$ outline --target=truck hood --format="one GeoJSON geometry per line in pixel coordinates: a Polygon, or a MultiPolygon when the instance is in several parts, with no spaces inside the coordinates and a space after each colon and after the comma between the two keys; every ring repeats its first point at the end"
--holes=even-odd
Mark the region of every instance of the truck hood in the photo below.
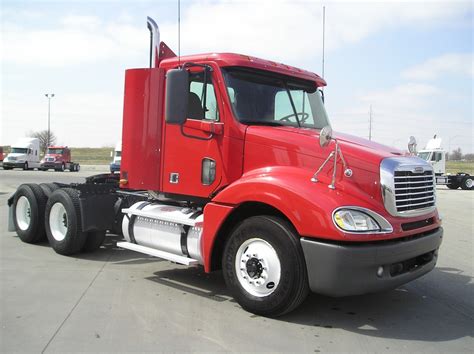
{"type": "MultiPolygon", "coordinates": [[[[334,148],[334,142],[331,142],[327,147],[321,148],[319,144],[319,130],[303,128],[285,127],[249,126],[246,132],[246,141],[258,144],[269,146],[276,149],[281,149],[290,152],[310,156],[322,161],[327,157],[334,148]]],[[[400,156],[406,155],[402,151],[358,137],[337,132],[333,132],[333,137],[337,138],[341,150],[348,164],[352,168],[358,168],[370,172],[378,173],[381,160],[387,157],[400,156]]]]}
{"type": "Polygon", "coordinates": [[[12,160],[25,160],[26,158],[26,154],[20,153],[9,153],[6,158],[7,160],[11,160],[10,159],[13,158],[12,160]]]}

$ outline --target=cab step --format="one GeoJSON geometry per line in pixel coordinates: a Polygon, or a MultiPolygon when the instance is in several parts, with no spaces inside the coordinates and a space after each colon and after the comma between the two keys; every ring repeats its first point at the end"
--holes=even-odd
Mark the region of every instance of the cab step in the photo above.
{"type": "Polygon", "coordinates": [[[180,264],[188,266],[195,266],[199,264],[198,260],[182,256],[176,255],[172,253],[166,252],[128,242],[118,242],[117,245],[118,247],[149,255],[160,258],[164,259],[180,264]]]}

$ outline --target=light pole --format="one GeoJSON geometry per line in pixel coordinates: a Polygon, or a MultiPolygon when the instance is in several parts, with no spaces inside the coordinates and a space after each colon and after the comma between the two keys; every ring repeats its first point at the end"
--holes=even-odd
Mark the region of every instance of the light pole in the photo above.
{"type": "Polygon", "coordinates": [[[51,99],[56,95],[53,93],[48,93],[44,95],[48,100],[48,128],[47,137],[46,148],[49,146],[50,142],[50,105],[51,99]]]}

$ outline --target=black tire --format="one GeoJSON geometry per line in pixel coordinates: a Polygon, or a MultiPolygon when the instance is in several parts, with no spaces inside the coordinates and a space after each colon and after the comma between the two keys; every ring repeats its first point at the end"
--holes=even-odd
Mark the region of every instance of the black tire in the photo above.
{"type": "Polygon", "coordinates": [[[472,190],[473,188],[473,177],[471,176],[465,176],[462,181],[461,184],[461,188],[464,190],[472,190]]]}
{"type": "Polygon", "coordinates": [[[12,168],[11,167],[7,167],[3,166],[3,169],[6,170],[11,170],[12,168]]]}
{"type": "Polygon", "coordinates": [[[79,172],[80,170],[80,164],[76,164],[75,167],[75,172],[79,172]]]}
{"type": "Polygon", "coordinates": [[[86,240],[82,249],[83,252],[91,252],[95,251],[100,248],[104,241],[106,236],[106,231],[104,230],[96,230],[98,231],[93,231],[87,232],[87,236],[86,240]]]}
{"type": "Polygon", "coordinates": [[[23,184],[15,191],[13,206],[13,219],[15,228],[18,235],[21,240],[26,243],[37,243],[45,239],[45,226],[44,219],[46,202],[47,198],[42,189],[37,184],[23,184]],[[17,210],[20,211],[21,206],[17,206],[22,197],[26,198],[27,202],[29,203],[29,207],[27,213],[29,216],[29,224],[26,226],[25,222],[21,222],[21,217],[17,210]]]}
{"type": "Polygon", "coordinates": [[[309,291],[306,267],[303,252],[296,232],[290,224],[283,219],[271,216],[255,216],[242,221],[234,230],[225,246],[222,263],[224,279],[235,299],[244,309],[258,315],[275,317],[283,315],[293,310],[303,302],[309,291]],[[272,276],[270,270],[266,267],[267,259],[258,254],[247,260],[241,274],[237,274],[236,263],[240,264],[239,249],[245,248],[242,255],[250,249],[245,244],[254,240],[268,244],[273,255],[277,255],[280,265],[280,276],[278,284],[269,281],[272,276]],[[266,293],[268,288],[271,293],[257,296],[244,288],[242,284],[246,286],[245,282],[251,282],[256,279],[263,282],[262,288],[266,293]],[[259,269],[261,273],[252,277],[248,267],[252,260],[257,261],[259,269]],[[242,279],[243,274],[247,275],[247,280],[242,279]],[[267,275],[263,273],[268,271],[267,275]]]}
{"type": "Polygon", "coordinates": [[[23,170],[28,170],[28,162],[25,162],[23,168],[23,170]]]}
{"type": "Polygon", "coordinates": [[[39,186],[41,187],[45,195],[49,198],[52,193],[56,190],[60,188],[56,183],[41,183],[39,186]]]}
{"type": "Polygon", "coordinates": [[[83,232],[81,224],[82,220],[79,202],[78,192],[70,188],[62,188],[53,192],[49,198],[46,207],[45,219],[46,233],[51,246],[58,254],[65,255],[71,255],[81,251],[85,243],[87,237],[87,233],[83,232]],[[64,226],[63,233],[58,231],[61,224],[64,226]],[[55,217],[54,213],[59,215],[55,220],[50,220],[55,217]]]}

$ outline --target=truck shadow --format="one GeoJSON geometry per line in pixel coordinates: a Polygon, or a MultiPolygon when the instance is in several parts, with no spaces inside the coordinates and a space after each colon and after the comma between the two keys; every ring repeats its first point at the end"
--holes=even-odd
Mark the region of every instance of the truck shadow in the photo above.
{"type": "MultiPolygon", "coordinates": [[[[100,248],[92,252],[86,253],[81,253],[75,256],[77,258],[92,261],[109,262],[120,265],[143,264],[165,262],[165,260],[139,253],[117,247],[116,243],[124,240],[122,236],[114,234],[108,234],[105,239],[104,242],[100,248]]],[[[48,247],[49,244],[45,243],[48,247]]]]}
{"type": "Polygon", "coordinates": [[[332,298],[311,294],[301,307],[279,320],[328,329],[336,328],[371,337],[433,342],[441,342],[474,335],[474,314],[471,306],[465,306],[459,301],[458,296],[472,299],[473,289],[472,278],[453,268],[435,268],[430,276],[435,282],[423,279],[388,292],[343,298],[332,298]],[[451,291],[444,293],[436,284],[443,284],[443,289],[462,289],[462,294],[451,291]]]}
{"type": "MultiPolygon", "coordinates": [[[[436,284],[441,281],[450,287],[461,287],[465,297],[473,293],[472,278],[455,269],[449,268],[435,268],[432,279],[436,279],[436,283],[424,280],[427,286],[414,283],[388,292],[342,298],[334,298],[314,294],[310,294],[305,302],[297,309],[289,314],[269,321],[291,323],[300,325],[302,329],[308,329],[320,333],[333,329],[338,329],[369,337],[434,342],[441,342],[474,335],[474,326],[473,314],[451,305],[458,299],[449,299],[450,296],[460,295],[452,293],[445,295],[439,291],[436,284]]],[[[225,285],[221,272],[206,274],[202,268],[174,269],[155,272],[153,276],[146,279],[177,290],[222,303],[228,301],[235,303],[225,285]]],[[[260,317],[249,314],[251,320],[260,317]]]]}

